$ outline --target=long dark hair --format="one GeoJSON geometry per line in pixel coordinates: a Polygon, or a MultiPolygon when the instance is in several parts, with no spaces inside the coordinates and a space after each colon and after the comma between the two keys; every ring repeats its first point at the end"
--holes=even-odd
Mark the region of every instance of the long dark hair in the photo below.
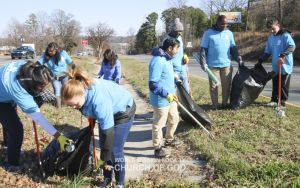
{"type": "Polygon", "coordinates": [[[50,69],[46,66],[45,65],[41,65],[39,62],[27,61],[28,62],[21,66],[19,71],[16,77],[21,83],[25,90],[32,95],[36,95],[39,92],[37,88],[40,86],[47,85],[53,78],[53,74],[50,69]]]}
{"type": "Polygon", "coordinates": [[[104,57],[103,61],[106,65],[108,63],[112,66],[109,68],[113,68],[116,63],[116,62],[118,58],[118,57],[113,50],[109,49],[106,49],[103,55],[104,57]]]}
{"type": "Polygon", "coordinates": [[[58,65],[58,63],[61,59],[60,52],[61,54],[62,49],[57,43],[53,42],[49,43],[45,51],[44,60],[46,63],[53,57],[55,58],[55,64],[58,65]],[[54,49],[56,52],[54,56],[49,56],[51,55],[48,52],[49,49],[54,49]]]}

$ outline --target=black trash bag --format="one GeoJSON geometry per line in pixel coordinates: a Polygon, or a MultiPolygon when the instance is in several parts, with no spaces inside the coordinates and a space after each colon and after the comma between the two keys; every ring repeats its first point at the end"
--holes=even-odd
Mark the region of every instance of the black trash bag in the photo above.
{"type": "Polygon", "coordinates": [[[245,107],[249,105],[255,101],[263,90],[267,82],[271,79],[277,74],[274,71],[267,73],[263,66],[260,64],[254,67],[255,68],[250,69],[244,65],[239,65],[239,69],[233,79],[231,88],[230,99],[230,105],[232,109],[236,109],[245,107]]]}
{"type": "MultiPolygon", "coordinates": [[[[176,82],[177,88],[177,94],[179,102],[205,127],[210,129],[212,127],[213,123],[212,119],[208,116],[200,106],[196,104],[196,103],[191,97],[180,82],[176,82]]],[[[179,107],[178,109],[180,117],[184,120],[193,124],[195,124],[195,122],[184,110],[179,107]]]]}
{"type": "Polygon", "coordinates": [[[43,168],[46,174],[46,177],[53,176],[55,172],[55,174],[62,175],[66,175],[70,176],[79,174],[80,173],[88,174],[92,172],[94,168],[93,163],[93,155],[89,148],[91,140],[91,135],[92,135],[90,126],[77,131],[65,135],[74,141],[75,149],[74,151],[69,153],[65,151],[61,152],[59,144],[56,139],[52,140],[47,147],[43,152],[41,157],[42,163],[43,168]]]}

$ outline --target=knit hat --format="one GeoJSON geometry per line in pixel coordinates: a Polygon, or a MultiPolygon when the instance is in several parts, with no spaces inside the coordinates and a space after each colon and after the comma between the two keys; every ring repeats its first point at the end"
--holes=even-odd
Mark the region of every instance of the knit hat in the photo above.
{"type": "Polygon", "coordinates": [[[180,19],[179,18],[175,18],[174,22],[171,28],[172,31],[183,31],[184,30],[183,25],[180,21],[180,19]]]}

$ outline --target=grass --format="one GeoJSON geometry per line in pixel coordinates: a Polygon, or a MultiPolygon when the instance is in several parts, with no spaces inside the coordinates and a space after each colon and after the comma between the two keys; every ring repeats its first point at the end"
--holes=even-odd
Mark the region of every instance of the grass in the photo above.
{"type": "MultiPolygon", "coordinates": [[[[212,131],[216,138],[215,140],[210,140],[204,132],[199,128],[192,128],[188,130],[187,138],[192,145],[192,149],[198,152],[207,159],[214,170],[213,178],[208,186],[217,187],[217,186],[228,187],[300,187],[300,119],[299,117],[300,109],[288,106],[286,111],[287,117],[282,119],[275,116],[275,109],[263,106],[267,99],[262,97],[258,98],[255,103],[243,109],[237,111],[229,110],[210,110],[210,98],[208,92],[208,82],[197,77],[191,77],[193,95],[197,103],[204,108],[215,123],[214,127],[212,131]]],[[[42,113],[62,132],[66,132],[87,126],[87,121],[84,117],[81,124],[81,113],[65,106],[58,110],[52,106],[45,104],[41,109],[42,113]]],[[[135,60],[121,57],[123,73],[128,80],[134,85],[146,99],[148,96],[148,64],[144,62],[139,62],[135,60]]],[[[50,180],[64,187],[86,187],[96,185],[94,179],[83,177],[79,175],[71,179],[55,176],[50,180]]],[[[32,136],[32,122],[20,112],[21,119],[24,124],[24,140],[22,148],[26,151],[34,151],[35,147],[32,136]]],[[[91,57],[73,57],[74,62],[93,74],[99,70],[99,66],[95,69],[95,59],[91,57]]],[[[166,181],[161,187],[193,187],[206,186],[180,180],[166,181]]],[[[138,180],[132,180],[126,183],[127,187],[152,187],[154,183],[145,178],[138,180]]],[[[51,141],[52,137],[39,128],[39,136],[42,149],[51,141]]],[[[31,185],[35,183],[31,179],[29,183],[23,186],[31,185]]],[[[24,162],[30,163],[31,159],[25,158],[24,162]]],[[[32,172],[28,171],[26,175],[30,177],[32,172]]],[[[0,177],[4,178],[6,176],[3,171],[4,175],[0,177]]]]}
{"type": "MultiPolygon", "coordinates": [[[[236,111],[232,110],[214,110],[210,109],[210,99],[209,95],[208,82],[197,77],[191,77],[193,95],[196,102],[201,106],[203,106],[215,123],[212,131],[217,139],[211,141],[201,129],[190,129],[188,138],[192,143],[193,149],[202,153],[214,168],[214,178],[213,183],[219,186],[232,187],[300,187],[300,181],[300,120],[299,116],[300,112],[299,108],[288,106],[286,110],[287,117],[283,118],[276,117],[274,108],[264,106],[268,99],[261,97],[258,98],[255,103],[245,108],[236,111]]],[[[148,64],[144,62],[139,62],[135,60],[121,57],[123,71],[127,79],[146,97],[148,97],[148,64]]]]}

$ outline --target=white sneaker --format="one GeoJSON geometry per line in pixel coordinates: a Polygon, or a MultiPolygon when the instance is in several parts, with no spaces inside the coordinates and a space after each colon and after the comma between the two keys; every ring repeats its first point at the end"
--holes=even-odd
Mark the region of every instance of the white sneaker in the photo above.
{"type": "Polygon", "coordinates": [[[273,107],[277,106],[277,103],[273,101],[270,102],[265,105],[268,106],[273,107]]]}

